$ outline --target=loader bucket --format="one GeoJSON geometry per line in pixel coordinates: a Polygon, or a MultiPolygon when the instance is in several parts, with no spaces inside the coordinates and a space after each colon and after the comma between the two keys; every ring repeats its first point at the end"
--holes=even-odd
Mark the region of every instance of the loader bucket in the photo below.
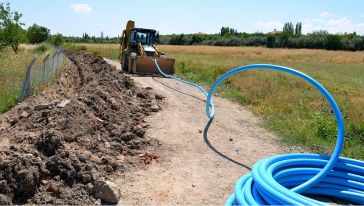
{"type": "MultiPolygon", "coordinates": [[[[136,73],[155,74],[159,74],[159,72],[152,57],[141,56],[137,56],[135,63],[136,64],[132,66],[131,71],[132,73],[136,73]]],[[[166,58],[158,58],[157,61],[160,68],[164,73],[170,74],[174,74],[175,70],[174,65],[175,65],[175,61],[174,59],[166,58]]]]}

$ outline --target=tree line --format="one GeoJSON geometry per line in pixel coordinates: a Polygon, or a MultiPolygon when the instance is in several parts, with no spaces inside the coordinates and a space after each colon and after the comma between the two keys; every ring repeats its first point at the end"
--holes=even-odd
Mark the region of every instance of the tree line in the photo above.
{"type": "Polygon", "coordinates": [[[67,43],[120,43],[120,36],[114,37],[104,36],[104,35],[102,31],[99,37],[93,35],[93,36],[88,35],[90,34],[84,33],[83,33],[81,37],[73,36],[64,37],[64,41],[67,43]]]}
{"type": "MultiPolygon", "coordinates": [[[[302,34],[302,24],[299,22],[294,25],[292,22],[288,22],[283,25],[282,31],[275,31],[267,33],[258,32],[254,33],[238,32],[236,29],[228,27],[222,27],[219,33],[215,34],[205,34],[201,33],[193,34],[183,34],[161,35],[157,32],[156,40],[158,44],[181,45],[201,45],[224,46],[264,46],[270,48],[303,48],[316,49],[339,50],[348,50],[353,51],[364,50],[364,36],[358,35],[354,32],[341,34],[331,34],[324,30],[316,31],[306,34],[302,34]]],[[[60,34],[51,35],[49,28],[35,24],[23,30],[24,23],[21,22],[22,14],[16,11],[11,11],[9,3],[5,4],[0,2],[0,50],[5,47],[11,47],[16,53],[20,43],[27,43],[36,44],[46,41],[58,46],[64,42],[75,43],[120,43],[120,37],[105,37],[102,31],[100,37],[93,36],[83,33],[81,37],[64,37],[60,34]]]]}
{"type": "Polygon", "coordinates": [[[270,48],[303,48],[316,49],[339,50],[348,50],[353,51],[364,50],[364,36],[357,35],[355,32],[351,33],[337,34],[331,34],[324,30],[316,31],[306,34],[307,35],[302,34],[302,25],[299,21],[295,26],[292,22],[288,22],[283,25],[282,31],[275,31],[268,33],[257,32],[253,33],[239,32],[235,29],[227,27],[222,27],[219,33],[215,34],[204,34],[200,33],[196,34],[183,34],[161,35],[159,39],[159,44],[180,45],[201,45],[224,46],[264,46],[270,48]]]}

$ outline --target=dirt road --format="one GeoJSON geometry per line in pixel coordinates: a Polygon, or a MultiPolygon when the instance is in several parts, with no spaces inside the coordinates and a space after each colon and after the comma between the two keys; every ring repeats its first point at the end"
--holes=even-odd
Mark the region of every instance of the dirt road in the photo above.
{"type": "MultiPolygon", "coordinates": [[[[260,120],[250,112],[236,104],[218,97],[214,97],[216,116],[210,125],[204,112],[205,104],[205,97],[197,90],[174,80],[164,78],[148,77],[139,77],[133,76],[134,81],[142,87],[152,87],[153,91],[165,97],[164,105],[161,111],[145,119],[151,125],[146,134],[159,140],[161,144],[160,157],[158,162],[150,165],[148,169],[125,174],[126,176],[117,180],[122,192],[122,198],[119,204],[149,204],[154,205],[189,204],[223,204],[232,192],[235,181],[241,176],[249,172],[253,164],[263,158],[284,152],[286,148],[279,144],[275,135],[268,132],[260,126],[260,120]]],[[[119,63],[110,60],[105,61],[121,69],[119,63]]]]}

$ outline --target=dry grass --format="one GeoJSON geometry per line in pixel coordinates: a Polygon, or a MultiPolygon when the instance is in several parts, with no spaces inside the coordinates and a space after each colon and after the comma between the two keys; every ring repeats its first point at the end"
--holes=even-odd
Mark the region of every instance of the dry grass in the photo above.
{"type": "Polygon", "coordinates": [[[120,51],[120,45],[118,44],[97,44],[83,43],[81,44],[70,44],[66,45],[67,50],[68,49],[81,50],[86,50],[91,53],[95,55],[106,57],[113,59],[117,59],[119,55],[120,51]]]}
{"type": "MultiPolygon", "coordinates": [[[[333,51],[300,49],[272,49],[257,47],[220,47],[198,46],[174,46],[162,45],[160,49],[176,59],[177,73],[188,79],[210,85],[222,74],[231,69],[238,66],[255,63],[266,63],[287,66],[302,71],[317,79],[331,92],[341,107],[345,118],[346,128],[346,142],[344,152],[346,156],[364,159],[364,56],[364,52],[333,51]]],[[[220,88],[220,93],[224,96],[245,105],[251,106],[252,110],[267,120],[265,124],[268,128],[276,132],[288,143],[301,145],[318,152],[325,152],[334,145],[336,137],[336,125],[330,109],[320,94],[309,85],[301,80],[291,76],[274,72],[252,71],[229,78],[220,88]]]]}
{"type": "Polygon", "coordinates": [[[284,49],[278,48],[270,49],[262,47],[229,47],[207,46],[181,46],[163,45],[159,45],[159,49],[169,54],[182,54],[195,55],[193,54],[202,55],[220,55],[227,56],[230,58],[241,58],[247,60],[252,60],[257,61],[261,60],[267,62],[267,61],[274,62],[284,61],[299,62],[304,62],[311,61],[309,62],[328,63],[339,63],[360,64],[364,64],[364,52],[336,51],[319,50],[305,49],[284,49]]]}
{"type": "MultiPolygon", "coordinates": [[[[343,155],[357,158],[364,159],[364,52],[333,51],[301,49],[271,49],[259,47],[226,47],[204,46],[181,46],[159,45],[159,49],[176,59],[176,70],[177,74],[187,79],[205,84],[210,85],[221,75],[227,71],[238,66],[255,63],[265,63],[286,66],[299,70],[315,78],[331,92],[340,105],[345,118],[346,128],[346,141],[343,155]]],[[[336,125],[330,109],[320,94],[309,85],[301,80],[291,76],[274,72],[256,71],[243,73],[227,79],[219,89],[221,95],[243,105],[249,105],[251,109],[265,119],[265,126],[278,134],[287,143],[302,146],[317,152],[326,152],[334,146],[336,137],[336,125]]],[[[102,45],[98,44],[84,44],[88,50],[99,52],[103,56],[116,59],[107,50],[112,50],[117,54],[119,50],[119,44],[102,45]]]]}
{"type": "Polygon", "coordinates": [[[0,52],[0,113],[6,112],[16,104],[25,75],[26,68],[31,61],[34,57],[38,57],[37,61],[35,62],[35,66],[39,65],[45,54],[37,54],[32,50],[36,47],[33,45],[21,45],[17,54],[14,53],[10,48],[6,48],[0,52]]]}

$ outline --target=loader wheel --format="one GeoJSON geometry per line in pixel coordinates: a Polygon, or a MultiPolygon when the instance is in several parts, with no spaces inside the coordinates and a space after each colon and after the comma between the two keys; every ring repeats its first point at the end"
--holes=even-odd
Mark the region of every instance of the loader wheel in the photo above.
{"type": "Polygon", "coordinates": [[[136,66],[135,63],[137,55],[135,52],[131,52],[129,56],[128,69],[129,73],[133,73],[137,72],[135,70],[137,69],[133,68],[136,66]]]}

